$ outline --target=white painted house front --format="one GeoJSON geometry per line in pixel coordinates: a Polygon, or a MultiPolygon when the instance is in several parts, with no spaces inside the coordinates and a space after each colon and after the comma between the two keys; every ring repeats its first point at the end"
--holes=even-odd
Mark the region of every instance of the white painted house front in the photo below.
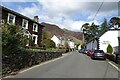
{"type": "Polygon", "coordinates": [[[78,48],[79,51],[81,49],[81,45],[79,45],[78,48]]]}
{"type": "Polygon", "coordinates": [[[72,41],[68,39],[65,39],[61,37],[57,37],[55,34],[51,39],[52,40],[55,42],[56,47],[64,46],[66,42],[67,42],[71,49],[75,48],[75,43],[72,41]]]}
{"type": "Polygon", "coordinates": [[[55,35],[50,39],[53,40],[55,43],[56,47],[60,47],[59,46],[61,42],[61,40],[55,35]]]}
{"type": "Polygon", "coordinates": [[[110,29],[107,31],[103,33],[105,34],[103,34],[99,36],[98,35],[98,40],[95,38],[90,41],[86,44],[86,49],[89,50],[93,50],[97,49],[102,50],[105,52],[107,52],[107,48],[109,44],[111,45],[113,49],[113,53],[118,53],[119,42],[118,37],[120,37],[119,33],[120,35],[120,30],[110,29]]]}
{"type": "Polygon", "coordinates": [[[114,49],[117,48],[119,46],[118,37],[119,36],[118,33],[120,31],[116,30],[110,30],[108,31],[102,35],[99,39],[100,49],[103,50],[105,51],[103,52],[107,52],[107,47],[109,43],[113,48],[113,52],[114,52],[119,49],[114,49]]]}
{"type": "Polygon", "coordinates": [[[71,49],[75,48],[75,43],[72,41],[68,41],[68,44],[71,49]]]}
{"type": "Polygon", "coordinates": [[[97,46],[97,49],[104,50],[102,51],[107,52],[107,48],[109,44],[111,45],[113,49],[113,53],[120,53],[119,50],[120,52],[120,24],[119,26],[120,22],[120,19],[113,17],[115,18],[113,18],[109,21],[115,22],[107,28],[104,29],[103,32],[100,33],[97,37],[98,40],[95,41],[95,39],[93,39],[86,44],[86,48],[89,49],[96,49],[97,46]]]}

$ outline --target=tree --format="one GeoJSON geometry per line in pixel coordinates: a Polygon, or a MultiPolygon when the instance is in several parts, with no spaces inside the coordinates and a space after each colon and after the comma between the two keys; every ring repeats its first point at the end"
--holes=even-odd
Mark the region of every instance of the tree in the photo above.
{"type": "Polygon", "coordinates": [[[112,17],[110,20],[110,22],[112,25],[119,24],[120,24],[120,18],[118,17],[112,17]]]}
{"type": "Polygon", "coordinates": [[[42,44],[43,44],[45,48],[55,48],[55,44],[52,40],[48,39],[44,39],[42,42],[42,44]]]}
{"type": "Polygon", "coordinates": [[[112,46],[109,44],[107,48],[107,53],[111,53],[112,55],[113,50],[112,46]]]}
{"type": "Polygon", "coordinates": [[[27,42],[27,37],[24,33],[24,30],[20,27],[22,26],[14,25],[3,25],[2,28],[2,50],[3,54],[11,54],[16,53],[16,50],[17,52],[20,48],[21,47],[25,47],[27,42]]]}
{"type": "Polygon", "coordinates": [[[70,47],[67,41],[65,41],[64,45],[65,49],[70,49],[70,47]]]}
{"type": "Polygon", "coordinates": [[[84,33],[84,39],[86,43],[88,40],[88,36],[90,31],[89,30],[90,24],[88,23],[86,23],[82,25],[83,35],[84,33]]]}
{"type": "Polygon", "coordinates": [[[114,17],[110,19],[110,24],[109,22],[110,26],[118,25],[118,26],[114,28],[117,28],[115,29],[120,28],[120,18],[118,17],[114,17]]]}
{"type": "Polygon", "coordinates": [[[88,33],[89,31],[90,24],[88,23],[86,23],[82,25],[83,33],[88,33]]]}
{"type": "Polygon", "coordinates": [[[100,32],[101,32],[108,27],[107,20],[108,19],[104,19],[104,21],[101,25],[101,27],[100,32]]]}
{"type": "Polygon", "coordinates": [[[90,27],[91,34],[94,36],[97,36],[99,32],[99,31],[98,27],[100,26],[94,24],[93,22],[90,27]]]}
{"type": "Polygon", "coordinates": [[[48,39],[49,37],[49,33],[47,31],[43,30],[43,39],[48,39]]]}
{"type": "Polygon", "coordinates": [[[68,51],[69,53],[70,47],[67,41],[65,41],[64,46],[64,47],[67,53],[68,51]]]}
{"type": "Polygon", "coordinates": [[[91,25],[88,23],[86,23],[82,25],[83,32],[85,40],[85,42],[87,42],[91,39],[97,36],[99,32],[99,26],[94,24],[93,22],[91,25]]]}

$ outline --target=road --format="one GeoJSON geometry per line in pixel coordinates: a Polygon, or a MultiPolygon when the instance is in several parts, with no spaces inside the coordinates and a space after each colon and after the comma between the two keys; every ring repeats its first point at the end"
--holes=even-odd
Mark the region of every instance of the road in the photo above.
{"type": "Polygon", "coordinates": [[[80,53],[79,53],[76,51],[70,53],[68,53],[70,54],[62,58],[55,61],[51,62],[48,63],[32,69],[26,71],[18,74],[12,77],[16,78],[118,78],[118,72],[114,67],[109,64],[107,60],[106,61],[104,60],[93,60],[88,56],[84,54],[80,53]]]}

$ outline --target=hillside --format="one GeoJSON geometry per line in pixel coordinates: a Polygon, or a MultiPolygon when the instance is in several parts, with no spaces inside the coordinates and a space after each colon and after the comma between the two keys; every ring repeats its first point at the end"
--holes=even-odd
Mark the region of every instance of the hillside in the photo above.
{"type": "Polygon", "coordinates": [[[82,34],[83,36],[82,32],[76,32],[65,29],[63,29],[63,31],[72,36],[80,40],[83,40],[83,37],[82,34]]]}
{"type": "Polygon", "coordinates": [[[63,29],[59,28],[59,26],[52,24],[44,23],[40,23],[45,26],[44,31],[47,31],[48,35],[49,33],[49,38],[53,36],[53,35],[60,36],[65,36],[63,37],[68,38],[72,39],[77,43],[81,43],[82,39],[82,33],[80,32],[76,32],[65,29],[63,29]]]}

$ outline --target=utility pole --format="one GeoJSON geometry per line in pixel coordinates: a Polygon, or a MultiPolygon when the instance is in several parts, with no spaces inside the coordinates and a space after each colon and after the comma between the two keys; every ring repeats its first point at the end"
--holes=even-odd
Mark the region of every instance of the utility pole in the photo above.
{"type": "MultiPolygon", "coordinates": [[[[82,43],[85,44],[85,34],[86,33],[83,29],[85,28],[83,26],[80,30],[82,31],[82,43]]],[[[84,44],[84,49],[85,47],[85,46],[84,44]]]]}

